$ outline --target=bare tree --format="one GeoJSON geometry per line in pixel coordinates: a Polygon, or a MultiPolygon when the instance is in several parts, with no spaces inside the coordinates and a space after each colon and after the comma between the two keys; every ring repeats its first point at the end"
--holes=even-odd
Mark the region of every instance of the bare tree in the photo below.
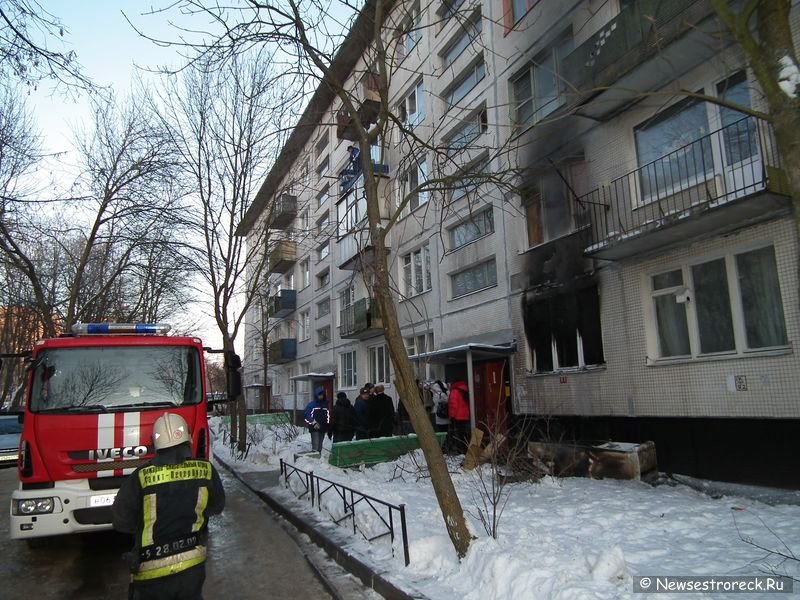
{"type": "Polygon", "coordinates": [[[773,123],[778,149],[786,166],[785,172],[793,201],[796,224],[800,229],[800,145],[796,133],[800,124],[800,64],[792,33],[790,14],[792,10],[792,0],[749,0],[738,8],[723,0],[709,0],[717,14],[730,31],[742,50],[764,95],[769,111],[768,119],[773,123]]]}
{"type": "MultiPolygon", "coordinates": [[[[184,217],[194,246],[187,255],[213,301],[213,317],[222,336],[224,349],[232,350],[246,313],[254,299],[265,270],[268,253],[265,227],[256,241],[248,246],[235,231],[245,212],[265,167],[273,155],[276,86],[269,55],[257,53],[251,56],[240,56],[220,70],[211,70],[202,60],[191,63],[178,75],[173,75],[161,99],[162,121],[169,133],[171,145],[178,154],[188,203],[184,217]]],[[[242,453],[246,443],[246,411],[242,397],[231,408],[239,415],[232,415],[232,437],[238,441],[242,453]]]]}
{"type": "MultiPolygon", "coordinates": [[[[390,268],[387,247],[387,237],[404,214],[422,203],[421,199],[434,200],[426,210],[418,212],[416,219],[434,207],[446,216],[453,208],[449,202],[454,189],[473,193],[481,183],[494,183],[498,194],[517,185],[518,175],[510,147],[496,140],[488,156],[477,160],[470,135],[442,142],[441,124],[419,127],[400,112],[389,93],[393,77],[402,71],[399,38],[410,31],[403,25],[410,5],[389,0],[370,0],[361,10],[343,3],[298,3],[292,0],[282,5],[268,5],[252,0],[239,7],[205,5],[201,0],[185,0],[177,4],[182,14],[211,20],[213,26],[204,43],[196,46],[203,57],[224,65],[257,47],[279,47],[278,59],[284,61],[288,77],[301,76],[317,86],[306,84],[305,89],[330,90],[332,105],[314,107],[324,123],[332,108],[337,120],[347,121],[359,175],[354,185],[363,198],[366,214],[358,214],[357,223],[338,225],[359,240],[359,253],[369,247],[374,259],[363,261],[359,274],[366,280],[380,314],[400,396],[420,441],[448,533],[459,556],[466,554],[471,538],[459,500],[425,408],[418,398],[416,376],[406,351],[394,299],[399,290],[390,268]],[[400,201],[395,205],[380,172],[375,172],[373,163],[380,164],[390,148],[399,154],[398,172],[413,168],[424,154],[436,167],[436,173],[404,183],[400,201]],[[360,52],[359,68],[344,68],[339,56],[360,52]],[[377,96],[366,111],[362,103],[364,87],[377,96]],[[485,169],[490,160],[499,168],[485,169]]],[[[456,108],[454,112],[466,119],[470,111],[456,108]]],[[[467,211],[471,212],[474,203],[469,201],[467,211]]]]}
{"type": "MultiPolygon", "coordinates": [[[[173,163],[164,149],[163,138],[141,100],[120,106],[111,101],[96,103],[95,128],[80,140],[81,172],[70,196],[46,198],[41,190],[19,190],[18,184],[33,164],[12,170],[5,186],[7,190],[0,219],[0,250],[7,266],[22,274],[27,280],[32,300],[31,309],[42,324],[42,334],[51,336],[80,320],[96,320],[128,315],[144,314],[144,310],[125,310],[140,305],[142,294],[132,288],[147,281],[138,277],[145,262],[160,257],[149,252],[165,244],[173,231],[170,207],[174,200],[171,188],[173,163]]],[[[149,297],[149,313],[161,312],[149,297]]],[[[183,294],[176,285],[172,290],[174,299],[183,294]]]]}
{"type": "Polygon", "coordinates": [[[14,77],[26,85],[36,87],[42,80],[47,79],[84,89],[92,89],[91,80],[82,73],[75,51],[64,48],[52,49],[60,44],[67,33],[61,20],[43,8],[41,4],[35,0],[4,0],[0,5],[0,71],[8,77],[14,77]]]}

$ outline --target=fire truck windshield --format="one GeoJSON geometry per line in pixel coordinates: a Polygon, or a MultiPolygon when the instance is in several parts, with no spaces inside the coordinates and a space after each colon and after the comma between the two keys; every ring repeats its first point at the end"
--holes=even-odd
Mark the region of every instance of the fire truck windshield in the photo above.
{"type": "Polygon", "coordinates": [[[201,401],[200,360],[199,354],[194,348],[174,346],[105,346],[103,347],[61,348],[41,350],[34,361],[30,410],[34,412],[51,411],[90,412],[123,410],[151,406],[175,406],[196,404],[201,401]]]}

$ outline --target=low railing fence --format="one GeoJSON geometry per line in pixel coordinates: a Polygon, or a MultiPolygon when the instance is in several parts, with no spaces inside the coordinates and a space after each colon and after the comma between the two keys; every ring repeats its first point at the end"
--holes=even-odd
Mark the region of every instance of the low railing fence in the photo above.
{"type": "Polygon", "coordinates": [[[308,496],[312,505],[317,507],[320,512],[323,508],[323,498],[335,497],[334,506],[341,506],[341,514],[326,506],[327,511],[335,523],[339,524],[350,519],[354,536],[360,534],[369,542],[389,536],[391,541],[392,552],[394,556],[394,543],[398,521],[400,529],[405,565],[410,564],[405,508],[405,504],[394,505],[334,481],[316,475],[311,471],[305,471],[281,459],[280,464],[282,478],[286,487],[290,489],[300,498],[308,496]],[[291,482],[297,482],[299,495],[292,486],[291,482]]]}

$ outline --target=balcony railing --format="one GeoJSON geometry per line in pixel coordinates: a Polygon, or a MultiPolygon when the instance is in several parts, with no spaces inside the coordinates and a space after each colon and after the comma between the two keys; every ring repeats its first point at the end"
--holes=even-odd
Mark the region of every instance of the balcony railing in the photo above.
{"type": "Polygon", "coordinates": [[[357,301],[353,304],[340,311],[340,337],[360,339],[379,335],[383,333],[383,327],[382,320],[379,314],[377,305],[372,299],[364,298],[357,301]]]}
{"type": "MultiPolygon", "coordinates": [[[[786,185],[771,124],[753,117],[745,117],[677,149],[585,195],[580,199],[591,209],[592,241],[586,253],[603,258],[620,258],[638,250],[650,249],[640,239],[658,240],[650,234],[685,223],[694,222],[696,233],[708,232],[711,226],[718,228],[746,218],[753,219],[763,215],[772,204],[761,203],[721,218],[721,208],[744,204],[743,200],[765,192],[775,193],[775,209],[785,205],[786,185]],[[697,228],[697,219],[717,212],[713,222],[707,221],[704,227],[697,228]],[[630,251],[613,247],[628,244],[630,251]],[[639,239],[638,246],[630,244],[639,239]]],[[[680,241],[662,235],[661,243],[680,241]]]]}
{"type": "Polygon", "coordinates": [[[294,265],[297,259],[297,242],[289,240],[281,240],[276,243],[274,248],[270,253],[268,259],[268,271],[276,273],[285,273],[294,265]]]}
{"type": "Polygon", "coordinates": [[[297,197],[289,194],[284,193],[279,195],[276,199],[273,207],[270,222],[270,227],[274,229],[284,229],[290,225],[297,215],[297,197]]]}
{"type": "Polygon", "coordinates": [[[296,310],[296,290],[283,289],[269,299],[268,316],[274,318],[282,318],[289,315],[296,310]]]}
{"type": "Polygon", "coordinates": [[[294,338],[283,338],[271,343],[268,349],[268,358],[270,364],[279,364],[294,361],[297,356],[297,340],[294,338]]]}

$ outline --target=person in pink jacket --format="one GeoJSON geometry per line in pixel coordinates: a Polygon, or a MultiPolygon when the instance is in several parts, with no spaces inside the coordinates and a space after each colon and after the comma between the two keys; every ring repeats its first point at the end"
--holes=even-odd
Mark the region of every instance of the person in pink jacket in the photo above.
{"type": "Polygon", "coordinates": [[[454,447],[461,453],[466,452],[470,435],[470,417],[469,394],[467,384],[463,381],[459,380],[450,384],[448,398],[448,410],[449,416],[453,429],[453,437],[454,447]]]}

